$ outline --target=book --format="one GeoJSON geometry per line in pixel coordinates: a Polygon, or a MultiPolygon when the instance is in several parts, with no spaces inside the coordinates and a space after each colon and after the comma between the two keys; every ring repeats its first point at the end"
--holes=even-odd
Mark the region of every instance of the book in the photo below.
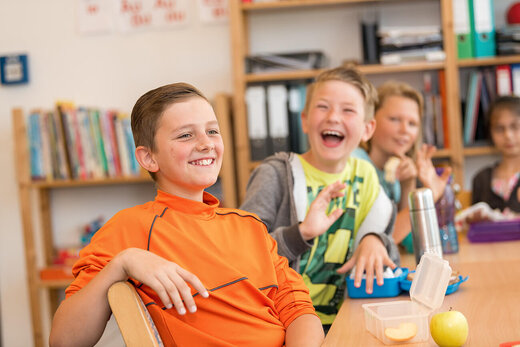
{"type": "Polygon", "coordinates": [[[140,171],[140,167],[136,159],[135,154],[135,149],[136,149],[131,128],[130,116],[124,114],[121,119],[122,123],[122,127],[124,132],[124,138],[128,151],[128,157],[130,169],[130,175],[139,175],[140,171]]]}
{"type": "Polygon", "coordinates": [[[119,156],[121,164],[121,169],[123,176],[131,176],[131,168],[128,150],[125,139],[125,132],[123,128],[124,126],[122,120],[123,115],[118,114],[115,119],[115,131],[117,140],[117,144],[119,151],[119,156]]]}
{"type": "Polygon", "coordinates": [[[45,174],[43,165],[42,148],[42,143],[40,123],[40,115],[37,111],[29,113],[28,120],[27,134],[29,145],[30,167],[31,180],[39,180],[45,178],[45,174]]]}
{"type": "Polygon", "coordinates": [[[423,132],[423,142],[431,145],[435,145],[435,129],[434,100],[432,90],[432,78],[430,73],[425,73],[423,76],[423,89],[424,109],[424,113],[422,122],[423,124],[422,128],[423,132]]]}
{"type": "Polygon", "coordinates": [[[56,111],[52,112],[54,127],[55,125],[56,137],[56,143],[58,156],[59,178],[62,179],[71,179],[71,163],[70,163],[68,151],[64,126],[62,119],[62,115],[57,107],[56,111]]]}
{"type": "Polygon", "coordinates": [[[440,69],[438,74],[439,84],[439,102],[441,103],[442,121],[442,126],[444,135],[443,140],[444,140],[443,147],[446,148],[450,148],[449,129],[448,123],[449,119],[447,110],[446,93],[446,88],[445,71],[440,69]]]}
{"type": "Polygon", "coordinates": [[[469,82],[468,93],[466,99],[466,107],[464,115],[464,138],[464,144],[470,144],[474,141],[478,114],[479,110],[480,101],[480,97],[482,78],[480,71],[472,71],[470,75],[469,82]]]}
{"type": "Polygon", "coordinates": [[[105,147],[103,142],[103,138],[101,129],[100,118],[100,110],[96,109],[91,109],[89,113],[91,122],[91,132],[96,154],[97,161],[101,169],[100,173],[100,177],[108,177],[108,168],[107,157],[105,151],[105,147]]]}
{"type": "Polygon", "coordinates": [[[61,120],[64,135],[65,143],[65,147],[70,169],[70,178],[78,179],[80,174],[79,173],[80,169],[79,158],[76,143],[77,139],[73,121],[71,113],[74,113],[74,109],[73,106],[64,102],[58,102],[56,106],[59,115],[61,120]]]}

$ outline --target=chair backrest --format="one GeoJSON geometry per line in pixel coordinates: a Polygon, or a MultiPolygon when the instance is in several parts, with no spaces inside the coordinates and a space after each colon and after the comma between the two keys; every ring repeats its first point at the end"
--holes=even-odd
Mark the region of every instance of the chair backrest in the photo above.
{"type": "Polygon", "coordinates": [[[462,190],[456,195],[456,199],[460,202],[460,208],[464,209],[471,206],[472,204],[472,191],[462,190]]]}
{"type": "Polygon", "coordinates": [[[153,321],[143,302],[132,284],[126,281],[124,282],[117,282],[110,287],[108,293],[108,299],[110,307],[119,327],[124,341],[127,347],[160,347],[164,346],[153,321]]]}

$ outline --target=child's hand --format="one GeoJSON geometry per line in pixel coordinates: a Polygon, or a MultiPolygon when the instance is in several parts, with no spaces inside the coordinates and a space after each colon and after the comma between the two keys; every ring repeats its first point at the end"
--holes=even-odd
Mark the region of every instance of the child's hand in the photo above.
{"type": "Polygon", "coordinates": [[[175,263],[167,260],[151,252],[145,250],[134,248],[130,248],[120,253],[123,268],[127,275],[143,283],[156,292],[167,309],[172,308],[172,301],[178,313],[182,315],[187,312],[186,308],[192,313],[196,312],[196,305],[187,282],[191,284],[195,290],[199,292],[201,296],[207,298],[209,294],[197,276],[182,268],[175,263]]]}
{"type": "Polygon", "coordinates": [[[388,266],[392,269],[397,268],[393,261],[389,258],[387,251],[383,243],[377,235],[370,234],[363,237],[351,259],[345,263],[342,267],[337,270],[338,273],[345,273],[354,267],[355,264],[356,270],[354,280],[354,285],[357,289],[360,287],[363,274],[366,271],[366,294],[372,294],[374,273],[375,273],[378,285],[383,285],[384,281],[383,276],[383,266],[388,266]]]}
{"type": "Polygon", "coordinates": [[[396,170],[396,177],[400,182],[402,186],[407,186],[414,183],[417,176],[417,168],[414,162],[410,157],[405,156],[400,158],[401,160],[396,170]]]}
{"type": "Polygon", "coordinates": [[[446,185],[447,184],[452,170],[449,166],[445,168],[441,176],[437,175],[436,171],[431,159],[436,150],[435,146],[423,144],[422,148],[417,153],[417,157],[416,161],[419,179],[424,186],[432,190],[433,196],[435,203],[443,195],[446,185]]]}
{"type": "Polygon", "coordinates": [[[328,230],[329,227],[343,214],[343,210],[340,207],[333,211],[327,216],[326,212],[332,199],[343,196],[346,185],[338,181],[323,189],[317,196],[311,204],[304,220],[300,225],[299,229],[303,239],[307,241],[321,235],[328,230]]]}

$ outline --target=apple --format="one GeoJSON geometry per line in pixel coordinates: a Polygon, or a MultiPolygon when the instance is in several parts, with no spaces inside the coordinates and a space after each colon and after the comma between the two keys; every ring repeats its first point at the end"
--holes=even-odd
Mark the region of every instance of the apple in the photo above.
{"type": "Polygon", "coordinates": [[[461,346],[466,342],[468,335],[468,323],[465,316],[460,311],[449,311],[435,314],[432,318],[430,324],[430,332],[435,342],[441,347],[448,346],[461,346]]]}

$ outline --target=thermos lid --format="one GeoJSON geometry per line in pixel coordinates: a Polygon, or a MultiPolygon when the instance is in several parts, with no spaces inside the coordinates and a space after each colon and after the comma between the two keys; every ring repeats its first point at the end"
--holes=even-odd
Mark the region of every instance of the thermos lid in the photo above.
{"type": "Polygon", "coordinates": [[[416,210],[422,210],[431,209],[435,208],[435,204],[433,198],[433,194],[430,188],[419,188],[409,193],[409,207],[411,211],[416,210]]]}

